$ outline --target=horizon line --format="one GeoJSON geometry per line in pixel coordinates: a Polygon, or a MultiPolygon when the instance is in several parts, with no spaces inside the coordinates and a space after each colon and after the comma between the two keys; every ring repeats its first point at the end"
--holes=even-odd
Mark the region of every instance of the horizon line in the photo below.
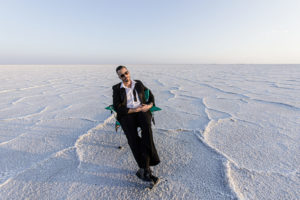
{"type": "Polygon", "coordinates": [[[115,63],[106,63],[88,64],[58,64],[60,63],[52,64],[13,64],[1,64],[0,62],[0,66],[7,65],[299,65],[300,63],[123,63],[119,64],[115,63]]]}

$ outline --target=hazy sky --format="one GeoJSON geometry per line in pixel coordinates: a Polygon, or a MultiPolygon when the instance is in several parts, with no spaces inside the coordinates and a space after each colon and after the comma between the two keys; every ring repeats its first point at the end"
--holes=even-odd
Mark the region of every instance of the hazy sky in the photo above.
{"type": "Polygon", "coordinates": [[[189,64],[204,63],[300,63],[300,0],[180,0],[82,0],[0,0],[0,64],[132,64],[185,63],[189,64]]]}

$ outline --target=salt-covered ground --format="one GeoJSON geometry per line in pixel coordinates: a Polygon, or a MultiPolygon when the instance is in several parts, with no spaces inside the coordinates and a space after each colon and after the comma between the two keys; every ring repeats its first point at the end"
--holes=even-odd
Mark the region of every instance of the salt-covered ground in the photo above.
{"type": "Polygon", "coordinates": [[[114,118],[104,107],[112,103],[112,91],[111,86],[119,81],[115,73],[115,65],[99,65],[97,66],[0,66],[0,199],[227,199],[299,199],[300,191],[300,65],[158,65],[128,66],[134,79],[141,79],[153,92],[156,98],[156,104],[164,110],[155,113],[156,124],[153,128],[157,149],[162,161],[160,165],[154,168],[154,173],[164,178],[154,190],[145,190],[146,185],[135,176],[137,168],[124,136],[120,139],[123,149],[119,150],[120,135],[114,132],[114,118]]]}

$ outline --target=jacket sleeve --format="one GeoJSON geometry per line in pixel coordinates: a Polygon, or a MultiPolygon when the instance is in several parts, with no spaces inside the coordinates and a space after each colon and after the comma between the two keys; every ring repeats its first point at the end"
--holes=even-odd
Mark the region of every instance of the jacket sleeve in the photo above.
{"type": "Polygon", "coordinates": [[[128,114],[128,110],[129,110],[126,106],[122,105],[120,94],[120,90],[117,87],[113,86],[113,105],[118,115],[124,115],[128,114]]]}
{"type": "Polygon", "coordinates": [[[148,104],[153,103],[153,106],[155,106],[155,101],[154,96],[151,91],[151,90],[146,87],[147,86],[143,85],[144,87],[144,91],[148,89],[148,90],[149,90],[149,98],[147,102],[145,103],[148,104]]]}

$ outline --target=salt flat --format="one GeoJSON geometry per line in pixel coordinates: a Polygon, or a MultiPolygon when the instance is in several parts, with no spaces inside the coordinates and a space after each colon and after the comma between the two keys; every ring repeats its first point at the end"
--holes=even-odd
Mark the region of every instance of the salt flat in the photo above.
{"type": "Polygon", "coordinates": [[[114,117],[104,108],[112,102],[112,86],[119,81],[115,73],[115,65],[31,66],[0,66],[0,199],[298,199],[300,195],[300,100],[300,65],[134,65],[128,66],[133,78],[142,80],[154,93],[157,105],[164,110],[155,113],[156,124],[153,129],[157,149],[162,161],[160,165],[154,168],[154,172],[165,179],[152,191],[145,190],[145,184],[135,177],[136,166],[124,136],[120,140],[124,149],[118,150],[120,136],[114,132],[114,117]]]}

